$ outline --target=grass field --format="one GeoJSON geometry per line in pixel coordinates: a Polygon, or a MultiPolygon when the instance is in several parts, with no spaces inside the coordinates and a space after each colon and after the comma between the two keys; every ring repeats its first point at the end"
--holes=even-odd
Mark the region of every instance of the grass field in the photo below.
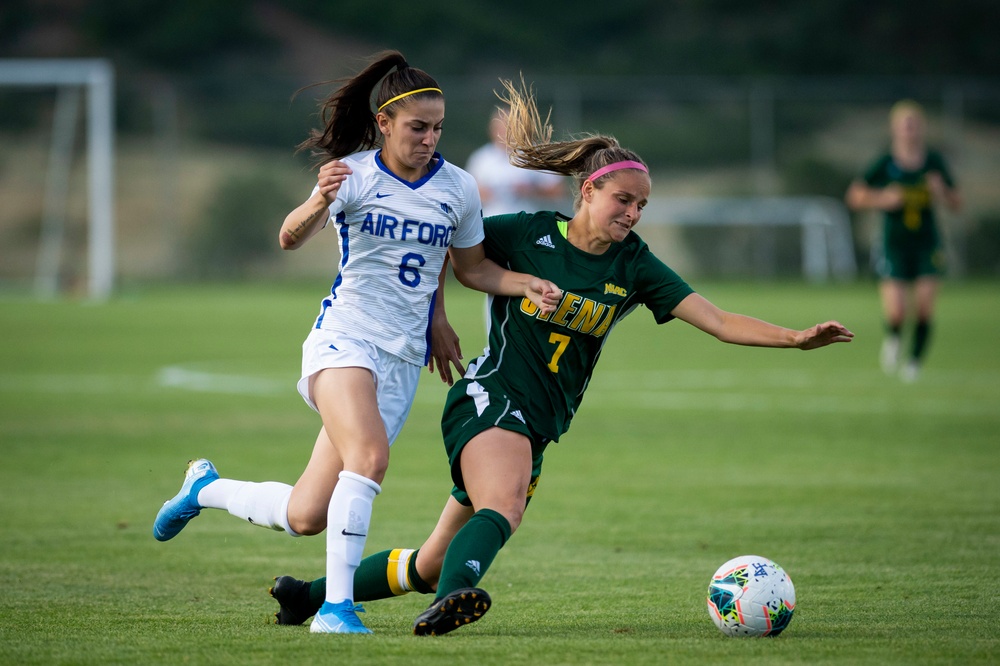
{"type": "MultiPolygon", "coordinates": [[[[908,386],[882,374],[877,365],[880,328],[874,285],[714,284],[695,285],[718,305],[799,328],[836,317],[858,334],[853,343],[811,352],[736,348],[721,344],[679,322],[659,327],[641,310],[615,330],[572,431],[550,448],[541,484],[524,523],[483,581],[495,604],[483,621],[443,638],[412,637],[411,622],[430,600],[417,595],[367,604],[368,637],[314,636],[306,628],[269,625],[275,606],[265,592],[272,576],[289,573],[308,578],[323,574],[323,538],[294,539],[248,526],[221,512],[207,511],[173,542],[159,543],[151,537],[151,522],[160,504],[177,491],[188,458],[209,456],[226,477],[294,482],[307,458],[319,421],[295,393],[300,346],[324,285],[207,286],[134,289],[105,305],[0,301],[0,487],[4,488],[0,526],[0,663],[9,664],[417,664],[996,663],[1000,658],[995,601],[1000,595],[1000,294],[997,284],[946,284],[929,362],[919,383],[908,386]],[[772,557],[791,573],[799,601],[791,627],[777,639],[735,640],[718,633],[704,608],[707,582],[719,563],[746,552],[772,557]]],[[[425,376],[413,414],[396,446],[382,496],[377,501],[367,550],[420,545],[450,489],[438,424],[445,388],[435,376],[425,376]]],[[[470,360],[482,346],[482,298],[456,286],[449,291],[449,311],[470,360]]]]}

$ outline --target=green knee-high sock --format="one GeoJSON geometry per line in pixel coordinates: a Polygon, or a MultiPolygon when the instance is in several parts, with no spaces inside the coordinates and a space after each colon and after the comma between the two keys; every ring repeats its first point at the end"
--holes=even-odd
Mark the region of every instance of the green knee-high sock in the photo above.
{"type": "Polygon", "coordinates": [[[911,355],[914,360],[921,360],[925,354],[931,331],[931,324],[928,319],[927,321],[918,321],[915,330],[911,355]]]}
{"type": "Polygon", "coordinates": [[[504,516],[490,509],[482,509],[474,514],[455,536],[449,546],[444,559],[436,598],[440,599],[449,593],[461,588],[475,587],[482,578],[500,550],[511,536],[511,526],[504,516]]]}
{"type": "MultiPolygon", "coordinates": [[[[354,582],[356,602],[379,600],[401,595],[413,590],[425,595],[434,591],[431,586],[420,577],[416,569],[417,550],[411,552],[406,562],[406,577],[407,589],[400,588],[397,571],[401,549],[392,549],[373,554],[363,559],[355,573],[354,582]]],[[[326,578],[322,577],[310,582],[309,601],[317,611],[325,599],[326,589],[326,578]]]]}

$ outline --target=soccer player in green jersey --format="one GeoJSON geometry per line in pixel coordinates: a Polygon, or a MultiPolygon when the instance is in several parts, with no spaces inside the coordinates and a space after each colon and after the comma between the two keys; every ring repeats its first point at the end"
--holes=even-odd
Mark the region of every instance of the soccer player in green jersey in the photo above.
{"type": "MultiPolygon", "coordinates": [[[[562,289],[562,300],[554,312],[545,314],[523,297],[490,297],[489,347],[450,389],[441,421],[454,487],[434,531],[419,550],[396,549],[368,556],[355,574],[357,601],[390,597],[411,591],[436,592],[434,602],[413,622],[416,635],[440,635],[478,619],[490,608],[491,597],[477,585],[503,546],[518,527],[539,477],[545,448],[568,430],[606,341],[617,322],[642,304],[660,324],[678,318],[725,342],[753,346],[811,349],[852,340],[853,334],[834,320],[799,331],[721,310],[696,292],[653,254],[633,230],[650,195],[651,180],[641,157],[606,135],[551,143],[551,127],[541,121],[532,95],[506,82],[510,108],[508,138],[515,166],[572,176],[577,187],[572,218],[551,212],[494,216],[485,222],[487,255],[503,267],[540,275],[562,289]]],[[[286,576],[277,579],[271,593],[282,605],[276,619],[283,624],[301,623],[316,611],[325,582],[321,579],[309,583],[286,576]]]]}
{"type": "Polygon", "coordinates": [[[899,369],[902,380],[911,382],[916,379],[927,348],[938,289],[938,277],[944,270],[944,255],[933,206],[942,204],[954,212],[960,209],[961,201],[953,179],[941,154],[926,147],[926,120],[923,110],[916,102],[904,100],[894,105],[890,113],[891,148],[871,164],[862,177],[852,182],[846,194],[846,202],[852,210],[879,210],[884,212],[881,254],[876,267],[880,278],[880,292],[887,331],[881,350],[881,363],[884,371],[891,374],[899,369]],[[901,333],[907,316],[907,296],[912,288],[916,322],[909,360],[900,368],[901,333]]]}

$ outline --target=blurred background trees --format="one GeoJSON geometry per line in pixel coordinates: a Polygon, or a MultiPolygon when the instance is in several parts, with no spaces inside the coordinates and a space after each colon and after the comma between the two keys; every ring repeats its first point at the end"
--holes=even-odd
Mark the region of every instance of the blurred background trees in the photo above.
{"type": "MultiPolygon", "coordinates": [[[[913,96],[926,105],[932,120],[932,140],[952,162],[970,206],[955,224],[960,264],[966,273],[996,275],[1000,267],[993,248],[1000,248],[1000,192],[993,184],[1000,169],[1000,60],[1000,3],[990,0],[927,1],[819,0],[815,2],[710,0],[588,2],[442,2],[270,0],[6,0],[0,7],[0,58],[108,58],[115,66],[120,270],[126,278],[175,278],[190,275],[239,276],[289,268],[267,245],[280,221],[280,209],[308,195],[312,177],[305,156],[293,151],[315,121],[315,103],[331,86],[304,87],[352,74],[376,51],[394,47],[442,82],[449,104],[441,151],[459,165],[486,137],[485,128],[498,78],[524,76],[536,86],[542,106],[551,106],[557,136],[588,131],[612,133],[643,154],[655,169],[656,196],[841,196],[847,184],[886,143],[885,113],[894,99],[913,96]]],[[[14,196],[42,198],[24,183],[44,181],[46,148],[51,134],[52,90],[0,90],[0,191],[9,205],[0,218],[1,280],[23,273],[40,223],[36,204],[11,202],[14,196]]],[[[304,272],[330,272],[330,247],[295,262],[304,272]]],[[[872,220],[856,219],[858,264],[865,265],[872,220]]],[[[73,180],[70,210],[79,228],[81,190],[73,180]]],[[[80,273],[79,262],[68,256],[66,274],[80,273]]],[[[795,258],[775,275],[796,274],[795,258]]]]}

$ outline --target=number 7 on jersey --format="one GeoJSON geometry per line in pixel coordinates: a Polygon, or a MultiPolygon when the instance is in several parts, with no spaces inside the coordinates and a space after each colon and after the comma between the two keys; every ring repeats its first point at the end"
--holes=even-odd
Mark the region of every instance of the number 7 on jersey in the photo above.
{"type": "Polygon", "coordinates": [[[552,373],[558,373],[558,362],[571,340],[569,336],[553,332],[550,334],[549,343],[556,344],[557,346],[550,361],[547,366],[552,373]]]}

